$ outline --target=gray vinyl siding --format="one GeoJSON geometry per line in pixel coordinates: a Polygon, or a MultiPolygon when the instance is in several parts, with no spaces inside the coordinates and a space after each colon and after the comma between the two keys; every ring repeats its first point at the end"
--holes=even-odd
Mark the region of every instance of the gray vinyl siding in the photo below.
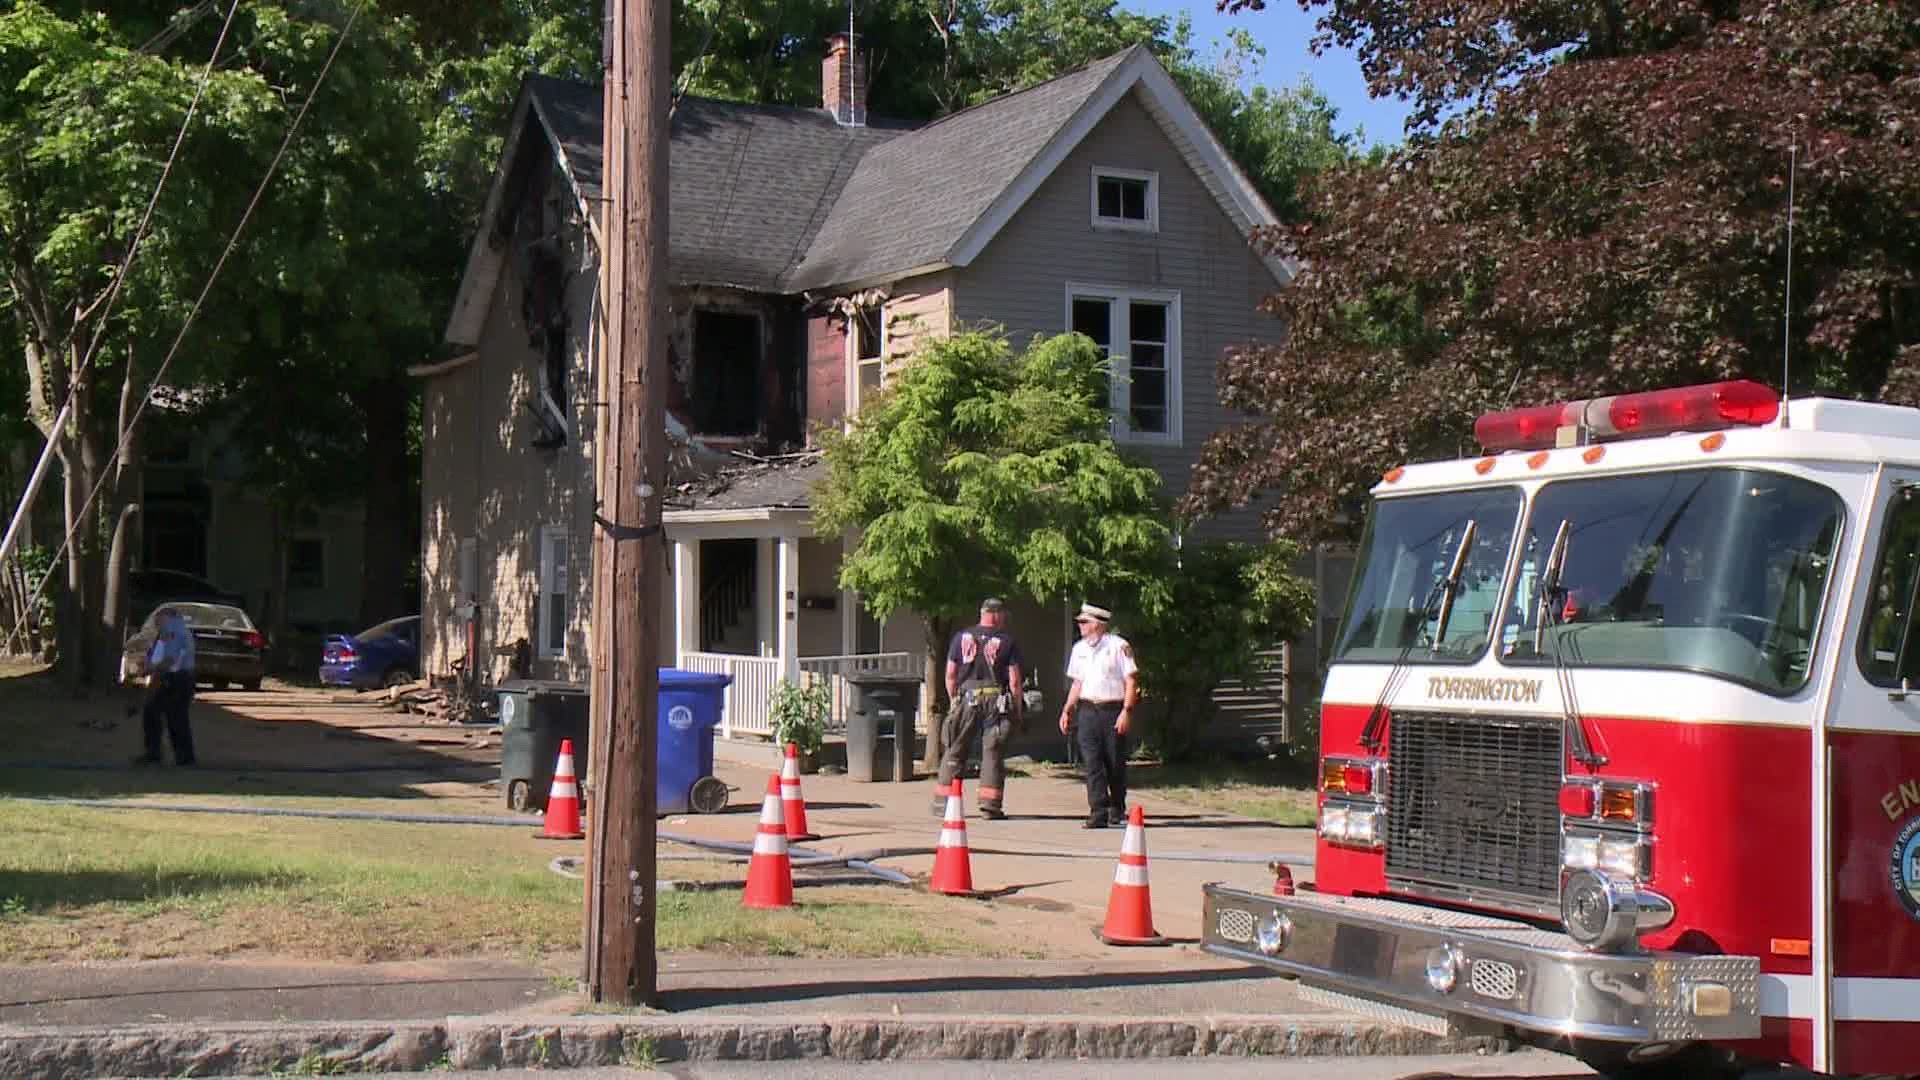
{"type": "MultiPolygon", "coordinates": [[[[1214,385],[1217,362],[1228,346],[1256,340],[1278,342],[1282,326],[1255,307],[1280,286],[1135,94],[1124,97],[1040,187],[970,266],[954,271],[954,312],[961,325],[1001,324],[1017,345],[1066,330],[1067,283],[1172,291],[1180,294],[1182,439],[1178,446],[1126,444],[1160,472],[1172,496],[1185,491],[1191,469],[1209,434],[1245,418],[1221,405],[1214,385]],[[1155,233],[1095,229],[1092,224],[1092,174],[1095,166],[1157,173],[1159,230],[1155,233]]],[[[1262,535],[1255,511],[1243,511],[1202,523],[1196,534],[1206,538],[1259,539],[1262,535]]]]}

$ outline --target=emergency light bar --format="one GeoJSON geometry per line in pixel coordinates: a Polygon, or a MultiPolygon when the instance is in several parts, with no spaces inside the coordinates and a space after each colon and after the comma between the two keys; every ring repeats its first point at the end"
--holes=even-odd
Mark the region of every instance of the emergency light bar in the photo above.
{"type": "Polygon", "coordinates": [[[1482,415],[1475,421],[1475,436],[1487,451],[1542,449],[1600,438],[1619,438],[1768,424],[1779,414],[1779,397],[1770,387],[1748,380],[1736,380],[1515,409],[1482,415]]]}

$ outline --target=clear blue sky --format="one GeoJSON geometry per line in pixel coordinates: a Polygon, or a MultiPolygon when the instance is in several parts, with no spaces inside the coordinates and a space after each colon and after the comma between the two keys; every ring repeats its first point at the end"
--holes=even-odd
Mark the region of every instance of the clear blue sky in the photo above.
{"type": "Polygon", "coordinates": [[[1185,11],[1193,18],[1195,43],[1203,55],[1217,55],[1229,28],[1245,27],[1268,52],[1258,76],[1261,83],[1274,87],[1293,86],[1305,73],[1339,110],[1336,126],[1344,132],[1363,127],[1369,144],[1399,143],[1409,105],[1396,98],[1370,99],[1359,64],[1352,53],[1332,47],[1323,57],[1315,57],[1309,48],[1317,15],[1302,12],[1295,0],[1267,0],[1267,10],[1229,16],[1218,14],[1212,0],[1182,3],[1171,0],[1120,0],[1121,8],[1172,19],[1185,11]]]}

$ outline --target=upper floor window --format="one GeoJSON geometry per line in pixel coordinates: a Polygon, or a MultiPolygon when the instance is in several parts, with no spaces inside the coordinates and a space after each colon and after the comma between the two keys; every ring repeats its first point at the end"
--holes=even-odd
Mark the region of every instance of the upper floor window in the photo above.
{"type": "Polygon", "coordinates": [[[1158,180],[1157,173],[1099,167],[1093,169],[1092,224],[1097,228],[1158,231],[1158,180]]]}
{"type": "Polygon", "coordinates": [[[1180,296],[1174,292],[1068,285],[1068,329],[1089,337],[1111,357],[1113,375],[1109,392],[1116,440],[1176,444],[1181,442],[1180,296]]]}
{"type": "Polygon", "coordinates": [[[539,655],[544,658],[566,657],[568,632],[571,616],[570,606],[571,592],[569,579],[570,537],[567,527],[562,525],[544,525],[540,531],[539,605],[536,617],[539,655]]]}
{"type": "Polygon", "coordinates": [[[885,332],[883,308],[879,305],[853,307],[849,324],[850,340],[849,344],[854,368],[854,390],[852,406],[855,412],[871,393],[878,391],[884,383],[885,332]]]}

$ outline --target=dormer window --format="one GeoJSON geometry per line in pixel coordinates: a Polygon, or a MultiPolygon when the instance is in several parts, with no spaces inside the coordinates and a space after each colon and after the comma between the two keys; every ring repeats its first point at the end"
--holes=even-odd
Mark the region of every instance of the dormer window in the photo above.
{"type": "Polygon", "coordinates": [[[1097,167],[1093,171],[1093,190],[1092,223],[1095,228],[1158,231],[1157,173],[1097,167]]]}

